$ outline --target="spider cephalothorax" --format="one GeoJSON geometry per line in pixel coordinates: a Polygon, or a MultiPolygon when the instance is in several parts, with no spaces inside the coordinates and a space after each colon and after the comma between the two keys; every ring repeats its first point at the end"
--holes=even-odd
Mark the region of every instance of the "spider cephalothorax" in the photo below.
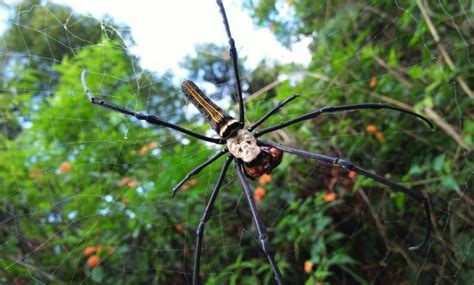
{"type": "Polygon", "coordinates": [[[250,186],[247,178],[255,178],[272,171],[282,160],[283,152],[315,160],[325,164],[342,167],[385,185],[395,191],[402,192],[418,202],[423,203],[426,221],[425,239],[419,244],[408,249],[415,250],[422,248],[428,243],[432,226],[430,216],[429,201],[424,194],[401,185],[358,166],[347,160],[332,156],[314,153],[267,141],[259,140],[260,136],[306,120],[314,119],[325,113],[333,113],[353,110],[370,109],[374,110],[387,109],[409,114],[423,120],[432,128],[431,122],[422,116],[411,111],[396,107],[379,103],[366,103],[337,106],[326,106],[273,126],[254,131],[258,127],[285,105],[298,96],[293,95],[281,102],[253,124],[244,130],[245,110],[239,74],[237,50],[232,36],[222,0],[217,0],[230,46],[230,56],[233,68],[239,109],[239,119],[237,120],[227,114],[215,104],[191,81],[183,81],[182,89],[186,96],[206,118],[212,127],[220,137],[216,138],[206,136],[168,122],[156,116],[135,112],[101,99],[95,98],[86,83],[86,71],[82,71],[81,80],[86,94],[92,103],[145,121],[155,125],[166,127],[207,142],[227,146],[189,172],[172,190],[174,196],[179,188],[189,179],[221,157],[228,153],[227,158],[221,169],[221,171],[197,228],[197,233],[193,274],[193,284],[200,284],[200,261],[205,224],[210,218],[213,207],[231,162],[235,163],[237,173],[251,211],[261,248],[271,266],[277,283],[282,284],[283,278],[271,251],[265,227],[257,210],[250,186]]]}
{"type": "Polygon", "coordinates": [[[282,158],[283,152],[277,148],[264,146],[259,146],[255,137],[249,130],[245,129],[231,116],[227,114],[201,91],[201,90],[193,81],[187,80],[182,83],[182,91],[191,102],[206,118],[216,133],[226,140],[227,148],[230,154],[242,162],[242,168],[247,177],[252,178],[256,178],[266,174],[270,174],[273,169],[281,162],[282,158]]]}
{"type": "Polygon", "coordinates": [[[250,178],[256,178],[266,174],[270,174],[273,169],[279,165],[282,159],[283,152],[275,147],[259,146],[255,137],[252,133],[245,129],[238,129],[232,136],[227,139],[227,147],[229,151],[233,156],[242,161],[243,171],[250,178]]]}

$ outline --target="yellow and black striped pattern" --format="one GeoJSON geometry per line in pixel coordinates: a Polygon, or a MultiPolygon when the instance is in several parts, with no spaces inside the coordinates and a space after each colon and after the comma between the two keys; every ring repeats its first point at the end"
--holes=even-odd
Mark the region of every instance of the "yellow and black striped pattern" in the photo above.
{"type": "MultiPolygon", "coordinates": [[[[189,80],[185,80],[182,84],[181,88],[186,96],[207,119],[211,125],[214,130],[220,135],[224,137],[220,132],[225,125],[225,129],[229,128],[228,123],[232,123],[233,126],[235,121],[231,116],[224,113],[224,111],[214,103],[200,90],[195,83],[189,80]]],[[[227,134],[231,130],[226,130],[225,133],[227,134]]]]}

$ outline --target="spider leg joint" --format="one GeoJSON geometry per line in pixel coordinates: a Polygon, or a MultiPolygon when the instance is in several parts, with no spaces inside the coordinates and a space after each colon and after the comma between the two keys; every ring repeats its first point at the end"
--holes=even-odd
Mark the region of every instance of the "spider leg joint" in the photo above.
{"type": "Polygon", "coordinates": [[[336,158],[335,159],[333,163],[337,165],[342,166],[344,168],[351,170],[353,169],[353,165],[352,163],[342,159],[336,158]]]}
{"type": "Polygon", "coordinates": [[[142,120],[147,120],[149,117],[150,116],[142,113],[136,113],[135,116],[137,119],[142,120]]]}
{"type": "Polygon", "coordinates": [[[270,254],[270,253],[272,250],[268,241],[268,237],[265,235],[263,235],[259,237],[262,249],[265,254],[270,254]]]}
{"type": "Polygon", "coordinates": [[[99,105],[103,105],[104,103],[105,102],[101,99],[100,99],[93,97],[89,97],[89,99],[91,103],[99,105]]]}

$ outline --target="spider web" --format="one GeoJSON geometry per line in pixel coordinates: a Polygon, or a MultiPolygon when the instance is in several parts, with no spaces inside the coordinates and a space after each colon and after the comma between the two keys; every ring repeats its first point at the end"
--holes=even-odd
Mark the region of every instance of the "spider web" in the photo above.
{"type": "MultiPolygon", "coordinates": [[[[99,35],[97,43],[91,42],[74,28],[82,22],[71,22],[81,12],[73,11],[63,21],[52,4],[41,3],[17,12],[7,4],[3,10],[10,19],[21,16],[35,17],[36,6],[65,32],[55,36],[44,29],[6,20],[4,25],[28,30],[49,47],[49,56],[42,55],[31,42],[24,41],[25,51],[10,50],[3,37],[1,53],[3,66],[2,93],[12,98],[0,116],[5,134],[16,134],[2,141],[2,207],[0,212],[4,226],[1,243],[3,253],[0,277],[5,282],[30,280],[34,282],[97,283],[191,282],[196,229],[223,162],[222,158],[187,182],[175,198],[171,198],[171,189],[187,172],[208,158],[217,148],[175,132],[162,129],[87,103],[79,78],[82,68],[89,72],[87,80],[93,93],[100,97],[133,110],[146,111],[199,132],[211,135],[203,120],[180,92],[179,83],[190,74],[183,69],[156,73],[143,67],[147,63],[136,59],[138,47],[133,44],[133,31],[124,25],[117,25],[112,15],[98,20],[99,25],[91,26],[90,32],[99,35]],[[56,45],[68,50],[68,56],[58,59],[56,45]],[[67,72],[71,72],[69,78],[57,78],[67,72]],[[16,73],[22,72],[21,80],[15,81],[16,73]],[[40,79],[47,84],[34,85],[40,79]],[[27,68],[43,71],[38,74],[27,68]]],[[[388,21],[363,44],[341,56],[337,64],[342,67],[334,76],[333,65],[295,65],[277,72],[276,77],[264,76],[259,78],[251,71],[259,66],[245,40],[241,40],[232,13],[238,5],[225,4],[242,62],[247,60],[242,73],[247,104],[246,120],[254,122],[279,101],[303,89],[294,107],[290,105],[265,125],[277,124],[324,105],[357,103],[365,91],[373,101],[395,104],[401,102],[428,116],[437,127],[430,131],[421,123],[390,124],[403,116],[389,112],[355,112],[330,115],[277,132],[264,138],[311,151],[342,157],[393,180],[427,193],[431,201],[435,226],[429,254],[408,252],[407,248],[423,237],[423,209],[413,210],[414,202],[360,176],[304,159],[285,154],[283,164],[272,173],[271,182],[260,180],[251,182],[252,188],[264,193],[257,204],[283,271],[302,280],[323,279],[327,271],[336,276],[332,281],[345,279],[364,284],[388,280],[394,282],[462,282],[473,278],[472,227],[472,143],[462,137],[470,135],[465,122],[472,119],[462,85],[446,66],[442,51],[428,32],[421,35],[421,47],[430,54],[407,63],[405,67],[418,70],[433,68],[433,62],[441,62],[437,71],[439,78],[430,88],[392,94],[389,87],[375,88],[394,80],[409,85],[406,78],[411,74],[384,58],[376,60],[380,68],[376,72],[346,76],[367,62],[367,47],[372,45],[372,51],[391,48],[414,34],[396,34],[382,44],[376,39],[393,28],[394,22],[388,21]],[[426,149],[420,149],[431,161],[407,160],[407,154],[418,144],[426,144],[426,149]],[[443,109],[444,102],[428,102],[427,95],[448,92],[453,109],[443,109]],[[363,86],[356,94],[352,93],[354,86],[363,86]],[[311,87],[300,87],[312,79],[311,87]],[[353,263],[359,256],[364,263],[353,263]]],[[[229,283],[232,277],[242,283],[258,282],[271,283],[271,270],[260,250],[255,229],[233,165],[231,164],[205,233],[200,275],[211,284],[229,283]]],[[[188,26],[204,16],[196,14],[194,18],[176,16],[165,26],[156,26],[149,16],[147,36],[156,38],[156,53],[162,55],[159,47],[187,45],[186,36],[179,34],[171,38],[166,33],[175,27],[188,26]]],[[[220,35],[212,42],[223,49],[198,49],[183,66],[204,68],[205,60],[231,69],[224,30],[220,26],[220,35]]],[[[467,62],[471,63],[472,41],[463,36],[460,18],[473,29],[472,10],[462,9],[460,14],[452,15],[439,3],[430,8],[451,19],[449,28],[458,31],[458,45],[451,48],[465,52],[467,62]]],[[[228,95],[234,85],[231,76],[216,84],[205,82],[199,72],[194,74],[212,99],[236,114],[235,99],[228,95]]],[[[420,12],[395,1],[392,6],[402,11],[399,15],[422,25],[426,20],[420,12]]],[[[375,2],[351,16],[353,21],[378,12],[382,18],[391,16],[375,9],[375,2]]],[[[215,25],[222,25],[218,9],[206,11],[217,15],[215,25]]],[[[324,43],[317,35],[312,42],[313,48],[324,43]]],[[[343,27],[335,27],[333,33],[343,32],[343,27]]],[[[325,6],[315,12],[324,14],[325,6]]]]}

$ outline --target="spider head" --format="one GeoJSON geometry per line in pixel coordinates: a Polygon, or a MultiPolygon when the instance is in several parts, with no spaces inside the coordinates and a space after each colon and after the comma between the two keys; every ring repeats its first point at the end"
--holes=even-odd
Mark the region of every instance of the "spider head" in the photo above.
{"type": "Polygon", "coordinates": [[[279,149],[273,147],[265,146],[260,146],[260,152],[256,159],[249,162],[244,162],[243,167],[244,172],[246,176],[253,179],[261,176],[265,174],[270,174],[274,168],[278,166],[282,160],[283,152],[279,149]]]}

